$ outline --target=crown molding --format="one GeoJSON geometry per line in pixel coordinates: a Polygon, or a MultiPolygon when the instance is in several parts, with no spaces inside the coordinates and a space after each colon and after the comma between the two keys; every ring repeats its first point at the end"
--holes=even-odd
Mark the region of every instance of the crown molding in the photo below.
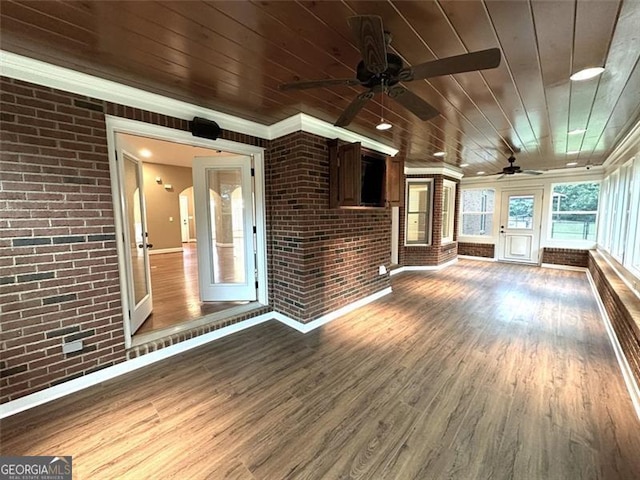
{"type": "Polygon", "coordinates": [[[58,66],[6,51],[0,50],[0,64],[3,76],[74,93],[131,107],[186,120],[190,120],[197,116],[215,120],[223,129],[270,140],[298,131],[303,131],[327,138],[338,138],[350,142],[360,142],[365,147],[392,156],[398,153],[397,149],[351,131],[335,126],[311,116],[301,113],[271,125],[265,125],[221,112],[174,99],[70,69],[58,66]]]}
{"type": "Polygon", "coordinates": [[[461,169],[444,163],[433,164],[422,166],[404,166],[404,173],[407,175],[441,175],[460,180],[462,179],[464,175],[461,169]]]}

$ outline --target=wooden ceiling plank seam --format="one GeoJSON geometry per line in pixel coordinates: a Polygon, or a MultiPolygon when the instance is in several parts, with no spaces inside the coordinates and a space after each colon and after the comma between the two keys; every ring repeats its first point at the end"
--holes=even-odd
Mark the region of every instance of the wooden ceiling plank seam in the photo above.
{"type": "MultiPolygon", "coordinates": [[[[488,137],[468,118],[441,92],[428,80],[424,80],[423,82],[430,86],[443,100],[449,104],[452,109],[456,111],[461,118],[464,118],[467,123],[481,136],[488,140],[488,137]]],[[[416,30],[399,10],[390,2],[389,2],[392,7],[397,13],[400,18],[405,22],[408,27],[421,42],[433,57],[437,59],[437,56],[416,30]]],[[[449,75],[462,92],[471,102],[477,109],[477,106],[468,95],[457,80],[453,76],[449,75]]],[[[407,65],[411,65],[403,55],[391,45],[391,50],[399,56],[407,65]]],[[[465,133],[453,126],[461,134],[465,133]]],[[[481,147],[481,144],[472,139],[476,144],[481,147]]],[[[444,145],[448,142],[442,141],[444,145]]],[[[444,135],[446,139],[448,136],[444,135]]],[[[446,120],[446,116],[442,115],[445,118],[446,120]]]]}
{"type": "Polygon", "coordinates": [[[86,29],[68,22],[65,19],[54,16],[33,7],[33,5],[40,5],[39,1],[34,3],[10,1],[3,0],[2,6],[3,16],[10,17],[19,20],[26,21],[25,16],[30,15],[44,19],[46,24],[41,26],[51,32],[70,39],[81,38],[88,35],[92,35],[96,32],[90,29],[86,29]],[[59,28],[60,32],[56,31],[55,28],[59,28]]]}
{"type": "MultiPolygon", "coordinates": [[[[541,78],[542,78],[543,89],[545,108],[547,119],[547,123],[549,127],[549,142],[553,145],[554,130],[552,126],[551,115],[549,106],[550,104],[544,79],[545,78],[540,49],[540,44],[535,13],[532,0],[528,0],[528,4],[533,25],[533,32],[535,40],[536,50],[536,57],[541,78]]],[[[540,149],[540,139],[538,139],[538,155],[542,156],[540,149]]]]}
{"type": "MultiPolygon", "coordinates": [[[[290,52],[279,47],[276,43],[260,34],[251,30],[253,33],[263,39],[267,42],[271,43],[276,48],[283,51],[288,55],[292,56],[297,59],[301,63],[307,65],[311,65],[304,59],[290,52]]],[[[216,9],[220,14],[224,16],[233,22],[244,27],[242,24],[232,17],[221,11],[216,9]]],[[[332,89],[322,89],[333,95],[346,101],[350,101],[350,99],[346,99],[338,94],[332,89]]],[[[377,113],[369,108],[365,108],[363,111],[370,114],[371,119],[377,117],[377,113]]],[[[206,5],[210,8],[214,9],[216,8],[215,5],[206,5]]],[[[288,94],[291,98],[295,98],[292,94],[288,94]]],[[[208,26],[202,25],[206,28],[208,26]]],[[[349,86],[344,88],[350,88],[349,86]]],[[[331,104],[334,109],[335,107],[331,104]]]]}
{"type": "MultiPolygon", "coordinates": [[[[301,6],[306,9],[309,13],[309,14],[325,25],[333,31],[339,34],[334,28],[329,25],[316,15],[312,12],[302,5],[301,6]]],[[[429,141],[428,144],[434,147],[439,149],[441,147],[436,146],[436,145],[429,141]]],[[[397,114],[394,110],[388,107],[386,108],[387,112],[393,112],[397,114]]],[[[393,120],[393,117],[389,118],[390,117],[384,116],[389,120],[393,120]]],[[[406,117],[399,116],[399,118],[401,118],[406,121],[406,117]]],[[[381,107],[380,103],[375,103],[376,106],[380,106],[381,107]]],[[[452,147],[451,150],[457,150],[452,147]]],[[[374,110],[374,114],[376,113],[374,110]]]]}
{"type": "MultiPolygon", "coordinates": [[[[624,86],[615,104],[611,110],[611,112],[595,144],[594,150],[590,153],[589,158],[593,157],[593,151],[595,151],[609,124],[615,113],[617,108],[622,102],[623,97],[628,85],[632,84],[631,82],[634,76],[640,77],[640,56],[637,57],[636,62],[631,70],[632,73],[628,76],[624,86]]],[[[603,155],[600,156],[603,158],[607,158],[608,154],[612,152],[618,142],[612,142],[612,144],[608,147],[603,155]]],[[[637,121],[638,119],[631,115],[628,120],[632,122],[629,128],[633,126],[637,121]]],[[[620,140],[627,133],[625,130],[621,130],[619,134],[620,140]]],[[[631,89],[634,93],[638,93],[634,84],[631,89]]],[[[640,103],[638,103],[638,108],[640,108],[640,103]]]]}
{"type": "MultiPolygon", "coordinates": [[[[432,82],[426,80],[422,81],[427,84],[458,113],[458,115],[465,119],[471,127],[475,129],[477,133],[485,139],[489,141],[489,137],[479,128],[450,101],[432,82]]],[[[392,2],[388,0],[389,4],[412,32],[416,36],[431,55],[437,60],[438,56],[400,10],[392,2]]],[[[496,129],[480,109],[457,79],[452,75],[447,75],[448,79],[458,86],[459,90],[466,96],[471,103],[476,108],[491,127],[493,127],[494,132],[498,133],[496,129]]],[[[404,56],[392,47],[393,51],[400,56],[407,65],[411,65],[404,56]]],[[[474,139],[475,144],[482,148],[482,144],[474,139]]],[[[461,41],[461,45],[465,48],[465,52],[468,52],[461,41]]],[[[441,14],[446,18],[442,9],[441,14]]],[[[451,23],[447,22],[453,30],[451,23]]]]}
{"type": "MultiPolygon", "coordinates": [[[[540,144],[537,140],[538,136],[535,131],[527,106],[522,94],[521,89],[518,85],[512,68],[509,62],[507,55],[504,55],[504,61],[510,77],[522,105],[525,117],[537,143],[540,144]]],[[[505,52],[504,44],[500,40],[495,21],[487,4],[487,0],[481,0],[496,36],[496,38],[500,45],[502,51],[505,52]]],[[[525,147],[525,143],[516,131],[514,131],[518,137],[522,146],[525,147]]],[[[507,147],[511,149],[511,145],[507,144],[507,147]]],[[[530,0],[527,0],[528,7],[530,0]]]]}
{"type": "MultiPolygon", "coordinates": [[[[515,130],[514,126],[508,118],[503,108],[492,89],[489,85],[482,71],[477,71],[484,85],[507,122],[510,126],[512,130],[515,130]]],[[[445,11],[442,7],[440,0],[435,0],[434,3],[435,3],[454,34],[467,53],[470,51],[445,11]]],[[[507,142],[490,120],[484,116],[487,120],[494,128],[497,135],[503,142],[507,142]]],[[[482,109],[481,109],[475,105],[482,114],[482,109]]],[[[487,140],[492,141],[487,136],[487,140]]],[[[481,148],[485,148],[482,145],[481,148]]]]}
{"type": "Polygon", "coordinates": [[[5,16],[2,20],[3,25],[2,27],[3,31],[1,36],[6,37],[7,33],[7,22],[14,22],[20,25],[21,29],[28,30],[32,30],[41,32],[47,36],[50,36],[53,41],[60,41],[72,43],[76,45],[76,48],[87,48],[87,50],[90,45],[88,43],[72,39],[50,31],[46,29],[33,24],[27,23],[21,20],[10,17],[5,16]]]}
{"type": "MultiPolygon", "coordinates": [[[[630,11],[632,15],[635,13],[635,17],[628,21],[626,25],[620,23],[621,14],[624,5],[623,2],[619,2],[614,24],[615,26],[614,30],[609,37],[605,58],[606,58],[605,65],[615,57],[617,50],[613,48],[617,35],[622,35],[621,31],[624,26],[628,27],[631,36],[637,32],[637,27],[640,22],[640,9],[630,11]]],[[[593,157],[595,151],[608,123],[609,122],[626,86],[629,82],[636,68],[638,68],[638,60],[640,57],[640,42],[637,42],[636,49],[630,48],[621,39],[620,43],[625,45],[620,47],[621,52],[636,51],[636,56],[635,63],[628,72],[623,85],[619,88],[616,101],[612,105],[610,104],[609,114],[606,121],[602,123],[601,129],[593,148],[589,154],[589,158],[593,157]]],[[[609,97],[606,95],[612,91],[612,85],[607,84],[605,89],[601,89],[601,85],[607,79],[606,70],[603,74],[599,76],[593,101],[589,113],[587,125],[591,125],[594,110],[600,99],[604,98],[603,102],[609,97]],[[601,97],[600,93],[605,91],[601,97]]],[[[582,138],[579,151],[582,151],[583,145],[587,137],[585,134],[582,138]]],[[[624,65],[627,63],[621,60],[619,65],[624,65]]],[[[598,159],[598,163],[602,163],[602,159],[598,159]]]]}
{"type": "MultiPolygon", "coordinates": [[[[582,151],[584,147],[585,141],[591,134],[593,126],[591,121],[594,107],[597,101],[601,83],[604,77],[600,74],[593,89],[593,94],[588,113],[586,117],[587,131],[579,140],[578,146],[576,149],[579,153],[577,158],[580,159],[582,156],[582,151]]],[[[602,65],[606,65],[610,58],[611,49],[617,28],[623,4],[621,0],[619,0],[617,6],[616,13],[613,21],[611,25],[613,30],[607,35],[608,41],[606,48],[603,54],[603,60],[602,65]]],[[[599,141],[595,141],[593,149],[589,153],[588,159],[591,160],[599,141]]],[[[598,139],[600,139],[604,130],[604,124],[598,135],[598,139]]],[[[577,25],[578,10],[576,7],[576,25],[577,25]]],[[[574,63],[572,66],[572,73],[576,67],[574,63]]],[[[587,9],[587,3],[581,7],[587,9]]],[[[596,159],[597,163],[602,163],[600,159],[596,159]]],[[[579,68],[584,68],[580,64],[579,68]]],[[[568,140],[568,148],[570,143],[568,140]]],[[[601,24],[604,22],[598,22],[601,24]]],[[[576,28],[576,33],[578,29],[576,28]]]]}
{"type": "MultiPolygon", "coordinates": [[[[188,20],[196,23],[215,34],[219,34],[203,23],[198,23],[195,19],[188,17],[183,17],[188,20]]],[[[334,91],[329,89],[322,89],[335,97],[345,100],[345,99],[334,91]]],[[[322,100],[323,103],[326,104],[329,109],[336,108],[330,101],[326,100],[322,100]]],[[[177,15],[183,16],[181,12],[173,10],[177,15]]],[[[227,37],[223,37],[230,41],[236,43],[233,39],[227,37]]],[[[225,16],[235,23],[237,23],[235,20],[225,15],[225,16]]],[[[292,94],[286,94],[290,98],[295,98],[292,94]]],[[[306,64],[307,62],[304,61],[295,57],[299,61],[306,64]]],[[[238,44],[238,46],[244,49],[245,47],[244,45],[238,44]]],[[[221,16],[225,14],[221,12],[221,16]]],[[[319,96],[315,98],[320,98],[319,96]]],[[[370,113],[373,115],[373,112],[370,113]]]]}
{"type": "MultiPolygon", "coordinates": [[[[453,105],[446,96],[441,93],[432,83],[434,82],[424,81],[420,83],[428,86],[440,99],[444,100],[448,107],[456,112],[460,113],[460,110],[453,105]]],[[[406,65],[411,65],[404,55],[392,45],[391,44],[390,51],[398,55],[406,65]]],[[[441,111],[440,119],[441,118],[450,125],[460,134],[465,134],[460,130],[452,123],[450,121],[444,113],[447,113],[441,111]]],[[[436,58],[435,54],[428,45],[426,45],[427,49],[434,58],[436,58]]],[[[449,137],[444,130],[444,140],[441,140],[442,144],[447,144],[445,139],[449,137]]],[[[472,128],[476,128],[474,124],[469,119],[465,119],[472,128]]],[[[420,38],[419,34],[409,25],[414,35],[420,38]]],[[[409,87],[409,89],[415,92],[416,88],[415,87],[419,88],[419,84],[414,84],[414,88],[409,87]]],[[[482,136],[482,132],[477,130],[478,134],[482,136]]],[[[367,3],[362,5],[370,6],[371,3],[367,3]]],[[[354,13],[359,13],[354,9],[353,9],[354,13]]],[[[403,18],[403,22],[407,23],[403,18]]],[[[386,4],[386,1],[381,3],[386,4]]],[[[392,8],[396,11],[393,5],[392,8]]]]}
{"type": "MultiPolygon", "coordinates": [[[[451,2],[443,4],[438,2],[439,7],[445,14],[449,22],[453,27],[457,36],[466,48],[472,49],[464,38],[462,34],[481,43],[476,49],[487,48],[491,46],[500,45],[495,29],[491,23],[487,10],[481,2],[474,4],[465,3],[466,9],[460,8],[460,3],[451,2]],[[479,10],[486,22],[487,28],[481,30],[490,34],[491,40],[489,41],[473,29],[460,15],[469,10],[467,7],[479,5],[479,10]],[[465,28],[464,32],[457,28],[450,14],[459,17],[458,23],[463,22],[458,26],[465,28]]],[[[495,102],[500,112],[511,127],[509,131],[513,132],[521,144],[526,144],[520,132],[521,126],[515,125],[509,118],[503,102],[508,100],[506,88],[513,88],[513,96],[521,111],[525,108],[515,89],[512,76],[503,63],[502,65],[496,69],[480,72],[482,80],[486,83],[489,92],[496,98],[495,102]],[[495,82],[499,80],[494,87],[488,77],[496,77],[495,82]],[[499,88],[502,93],[499,98],[495,93],[494,88],[499,88]],[[501,72],[506,72],[503,80],[501,72]]],[[[498,130],[499,136],[498,144],[503,145],[499,149],[495,145],[491,147],[482,146],[485,152],[492,150],[500,152],[499,158],[493,164],[496,169],[504,166],[502,160],[506,145],[509,150],[512,142],[505,138],[504,134],[498,130]]],[[[471,25],[476,28],[481,27],[482,22],[477,22],[471,25]]],[[[496,157],[496,153],[488,152],[489,156],[496,157]]],[[[480,12],[474,12],[477,16],[480,12]]],[[[512,107],[510,111],[516,111],[512,107]]]]}
{"type": "MultiPolygon", "coordinates": [[[[326,105],[326,106],[330,108],[334,105],[328,100],[314,95],[310,93],[307,93],[303,95],[307,95],[326,105]]],[[[269,87],[267,84],[266,86],[272,94],[279,97],[283,96],[287,98],[291,98],[291,96],[279,91],[275,88],[269,87]]],[[[206,59],[199,56],[194,56],[193,58],[199,61],[212,66],[217,69],[220,69],[217,64],[213,64],[206,59]]],[[[150,20],[144,19],[136,14],[138,13],[129,11],[131,16],[135,16],[140,21],[145,21],[157,25],[156,23],[150,20]]],[[[285,79],[277,79],[266,74],[262,76],[269,78],[276,84],[281,83],[285,79]]],[[[192,41],[188,37],[184,37],[181,33],[169,28],[167,30],[172,32],[176,35],[178,35],[190,42],[192,41]]],[[[237,60],[231,57],[223,55],[222,52],[215,51],[215,54],[223,56],[231,62],[237,62],[237,60]]],[[[249,64],[248,67],[258,73],[264,73],[253,66],[253,64],[249,64]]],[[[163,43],[159,43],[167,48],[174,48],[163,43]]],[[[190,55],[188,53],[175,50],[186,55],[190,55]]],[[[284,103],[280,102],[283,106],[287,105],[284,103]]],[[[232,70],[231,74],[236,75],[232,70]]],[[[192,20],[184,18],[188,21],[192,20]]],[[[247,65],[239,64],[243,66],[247,65]]]]}

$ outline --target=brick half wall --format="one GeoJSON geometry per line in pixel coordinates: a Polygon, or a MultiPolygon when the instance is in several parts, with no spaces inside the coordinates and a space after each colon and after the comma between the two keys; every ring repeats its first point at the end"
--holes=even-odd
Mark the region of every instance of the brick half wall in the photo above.
{"type": "Polygon", "coordinates": [[[588,252],[588,268],[621,347],[634,376],[636,383],[640,386],[640,300],[621,279],[615,271],[606,261],[600,252],[593,250],[588,252]]]}
{"type": "Polygon", "coordinates": [[[589,250],[581,249],[549,248],[546,246],[543,250],[542,259],[542,263],[580,267],[588,267],[589,261],[589,250]]]}
{"type": "Polygon", "coordinates": [[[488,258],[495,258],[495,244],[490,244],[476,243],[458,242],[458,254],[461,255],[488,258]]]}

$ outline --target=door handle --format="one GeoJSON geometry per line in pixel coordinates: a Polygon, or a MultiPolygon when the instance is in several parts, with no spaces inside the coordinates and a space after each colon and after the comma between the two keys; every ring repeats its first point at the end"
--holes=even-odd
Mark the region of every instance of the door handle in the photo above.
{"type": "Polygon", "coordinates": [[[150,249],[153,248],[153,244],[149,244],[148,242],[147,247],[148,248],[150,249]]]}

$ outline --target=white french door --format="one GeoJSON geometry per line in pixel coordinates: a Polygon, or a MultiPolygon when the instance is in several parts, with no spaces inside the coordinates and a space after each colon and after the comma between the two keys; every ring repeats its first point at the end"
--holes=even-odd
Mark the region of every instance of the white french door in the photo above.
{"type": "Polygon", "coordinates": [[[529,263],[538,263],[539,259],[541,223],[542,199],[543,192],[541,188],[513,191],[502,191],[502,197],[500,230],[498,246],[498,259],[503,261],[529,263]]]}
{"type": "Polygon", "coordinates": [[[127,290],[131,331],[131,335],[138,329],[151,313],[152,309],[152,296],[149,257],[148,251],[153,245],[149,244],[144,196],[143,191],[143,179],[142,162],[132,155],[122,151],[120,156],[122,160],[119,165],[122,217],[124,221],[123,235],[125,255],[125,267],[127,271],[127,290]]]}
{"type": "Polygon", "coordinates": [[[237,156],[195,157],[193,161],[194,201],[196,226],[200,296],[202,301],[251,301],[257,299],[254,221],[253,183],[251,173],[251,157],[244,155],[237,156]]]}

